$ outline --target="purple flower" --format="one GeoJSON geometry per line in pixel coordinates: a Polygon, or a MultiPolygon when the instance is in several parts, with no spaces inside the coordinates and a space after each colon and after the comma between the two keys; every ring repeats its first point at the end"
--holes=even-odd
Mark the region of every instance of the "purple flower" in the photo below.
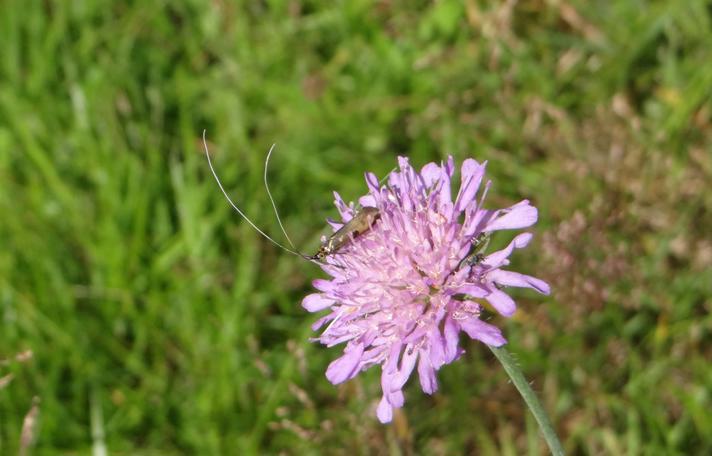
{"type": "MultiPolygon", "coordinates": [[[[346,342],[343,355],[329,365],[325,375],[331,383],[337,384],[353,378],[361,371],[379,363],[382,368],[381,383],[383,395],[377,410],[378,419],[384,423],[392,420],[393,409],[404,405],[403,387],[416,366],[421,387],[426,394],[433,394],[437,389],[436,370],[457,359],[464,351],[459,346],[459,333],[463,331],[472,338],[496,347],[507,343],[500,330],[480,318],[484,301],[506,318],[516,310],[515,301],[501,289],[508,286],[532,288],[543,294],[549,294],[549,286],[537,278],[502,269],[509,264],[508,258],[514,249],[526,247],[533,236],[529,233],[518,234],[504,249],[473,260],[473,241],[481,238],[482,233],[529,227],[537,221],[537,210],[526,200],[504,209],[490,210],[483,207],[484,198],[491,183],[487,181],[478,200],[477,194],[482,182],[486,165],[469,158],[462,163],[460,188],[454,202],[450,191],[455,162],[450,156],[445,164],[428,163],[417,173],[405,158],[399,157],[399,170],[391,173],[385,185],[380,185],[374,173],[365,174],[369,193],[358,200],[361,206],[378,208],[379,216],[369,229],[327,257],[322,269],[331,276],[331,280],[315,280],[313,285],[320,292],[306,296],[301,305],[312,313],[329,308],[329,313],[312,326],[315,331],[326,326],[317,340],[328,347],[346,342]]],[[[358,211],[335,194],[335,202],[344,223],[348,222],[358,211]]],[[[342,224],[332,222],[332,227],[337,230],[342,224]]]]}

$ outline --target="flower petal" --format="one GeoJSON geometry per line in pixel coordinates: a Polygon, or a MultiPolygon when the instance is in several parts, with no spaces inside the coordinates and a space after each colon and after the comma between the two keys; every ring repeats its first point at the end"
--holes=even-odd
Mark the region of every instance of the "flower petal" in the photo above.
{"type": "Polygon", "coordinates": [[[339,229],[344,225],[344,222],[340,222],[332,219],[331,218],[327,218],[327,222],[334,232],[335,232],[339,229]]]}
{"type": "Polygon", "coordinates": [[[399,371],[397,372],[396,379],[392,387],[396,387],[399,389],[403,387],[409,378],[415,366],[416,362],[418,358],[419,352],[411,347],[407,347],[404,352],[401,361],[401,365],[399,371]]]}
{"type": "Polygon", "coordinates": [[[430,347],[430,359],[431,363],[435,369],[439,369],[443,365],[445,364],[445,342],[444,338],[436,326],[429,334],[428,340],[430,347]]]}
{"type": "Polygon", "coordinates": [[[437,381],[436,372],[427,354],[421,353],[418,364],[418,375],[420,384],[423,391],[427,394],[432,394],[437,391],[438,387],[437,381]]]}
{"type": "Polygon", "coordinates": [[[313,287],[320,291],[325,292],[329,292],[337,290],[339,287],[336,281],[332,281],[321,279],[317,279],[312,282],[313,287]]]}
{"type": "Polygon", "coordinates": [[[399,188],[403,186],[402,179],[402,173],[400,172],[394,172],[396,171],[392,172],[388,175],[388,186],[395,189],[399,188]]]}
{"type": "Polygon", "coordinates": [[[359,198],[359,203],[361,207],[376,207],[377,205],[376,200],[373,195],[368,194],[370,195],[366,195],[359,198]]]}
{"type": "Polygon", "coordinates": [[[529,204],[529,201],[525,200],[511,207],[500,212],[502,215],[489,222],[484,230],[489,231],[493,231],[507,229],[519,229],[529,227],[536,223],[538,217],[538,213],[537,209],[529,204]]]}
{"type": "Polygon", "coordinates": [[[378,194],[380,190],[379,181],[379,180],[375,174],[370,172],[366,172],[365,174],[365,178],[367,185],[369,189],[372,194],[378,194]]]}
{"type": "Polygon", "coordinates": [[[518,235],[503,249],[495,252],[485,257],[482,263],[492,268],[500,267],[511,254],[514,248],[523,248],[530,242],[533,236],[531,233],[523,233],[518,235]]]}
{"type": "Polygon", "coordinates": [[[379,403],[377,410],[377,416],[380,422],[384,424],[392,421],[393,417],[393,408],[388,401],[384,393],[384,395],[379,403]]]}
{"type": "Polygon", "coordinates": [[[516,305],[513,299],[507,294],[499,290],[495,289],[486,297],[487,301],[502,315],[506,317],[512,316],[516,310],[516,305]]]}
{"type": "Polygon", "coordinates": [[[486,344],[491,346],[498,347],[506,344],[506,340],[503,336],[501,332],[497,327],[484,322],[476,318],[472,318],[460,322],[460,325],[465,332],[473,339],[477,339],[486,344]]]}
{"type": "Polygon", "coordinates": [[[542,280],[531,276],[511,271],[496,269],[487,274],[486,278],[500,285],[524,288],[531,288],[543,294],[548,295],[550,292],[550,288],[548,284],[542,280]]]}
{"type": "Polygon", "coordinates": [[[453,205],[452,201],[451,186],[451,179],[454,169],[454,162],[451,156],[448,159],[447,164],[441,164],[441,184],[438,190],[438,199],[440,208],[444,215],[449,219],[450,217],[453,205]],[[450,210],[446,209],[450,208],[450,210]]]}
{"type": "Polygon", "coordinates": [[[310,312],[317,312],[321,310],[326,309],[336,302],[335,301],[324,297],[319,293],[315,293],[307,296],[303,299],[301,304],[303,308],[310,312]]]}
{"type": "Polygon", "coordinates": [[[402,391],[400,390],[399,390],[391,392],[388,396],[388,400],[392,407],[397,408],[401,408],[404,404],[404,395],[402,391]]]}
{"type": "Polygon", "coordinates": [[[343,223],[348,222],[353,216],[353,211],[344,201],[338,192],[334,191],[333,193],[334,197],[334,203],[342,218],[343,223]]]}
{"type": "Polygon", "coordinates": [[[335,312],[334,312],[322,317],[312,324],[311,327],[312,330],[315,331],[319,330],[321,327],[329,321],[334,319],[335,317],[335,312]]]}
{"type": "Polygon", "coordinates": [[[444,332],[445,346],[445,363],[449,363],[456,359],[458,355],[459,331],[458,325],[450,318],[448,317],[445,322],[443,332],[444,332]]]}
{"type": "Polygon", "coordinates": [[[455,203],[455,211],[460,212],[473,201],[478,190],[485,172],[486,161],[482,165],[473,159],[466,159],[463,163],[461,169],[461,185],[455,203]]]}
{"type": "Polygon", "coordinates": [[[482,232],[486,228],[488,223],[498,214],[498,211],[482,209],[477,206],[470,205],[465,208],[465,220],[463,224],[462,233],[464,237],[471,237],[482,232]]]}
{"type": "Polygon", "coordinates": [[[442,168],[432,161],[424,166],[421,170],[420,174],[424,182],[426,188],[431,187],[432,185],[440,180],[442,173],[442,168]]]}
{"type": "Polygon", "coordinates": [[[442,166],[443,170],[450,179],[453,176],[455,167],[455,161],[453,156],[449,155],[447,160],[446,161],[442,166]]]}
{"type": "Polygon", "coordinates": [[[488,291],[481,286],[477,284],[472,284],[466,283],[454,289],[455,292],[459,293],[466,294],[475,298],[483,298],[488,295],[488,291]]]}
{"type": "Polygon", "coordinates": [[[343,356],[331,362],[326,371],[326,377],[334,385],[341,383],[355,376],[358,372],[357,368],[365,347],[361,344],[357,343],[348,347],[343,356]]]}

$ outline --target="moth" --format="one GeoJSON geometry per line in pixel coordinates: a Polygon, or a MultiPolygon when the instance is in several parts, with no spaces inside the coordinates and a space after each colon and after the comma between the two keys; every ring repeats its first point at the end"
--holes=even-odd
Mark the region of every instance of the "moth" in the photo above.
{"type": "Polygon", "coordinates": [[[370,230],[380,215],[380,211],[374,207],[364,207],[357,211],[353,217],[336,231],[324,240],[315,254],[307,255],[298,250],[287,233],[283,225],[269,187],[267,176],[269,161],[275,145],[270,148],[265,161],[264,172],[264,184],[280,228],[291,248],[285,246],[268,235],[255,224],[232,200],[223,186],[212,164],[204,131],[203,132],[203,145],[210,170],[218,186],[232,208],[254,229],[265,238],[278,247],[305,260],[319,264],[324,264],[326,257],[336,254],[342,248],[358,236],[370,230]]]}
{"type": "Polygon", "coordinates": [[[313,259],[322,260],[327,256],[335,253],[357,236],[369,230],[380,215],[380,211],[374,207],[364,207],[356,213],[352,219],[347,222],[323,242],[316,254],[311,257],[313,259]]]}

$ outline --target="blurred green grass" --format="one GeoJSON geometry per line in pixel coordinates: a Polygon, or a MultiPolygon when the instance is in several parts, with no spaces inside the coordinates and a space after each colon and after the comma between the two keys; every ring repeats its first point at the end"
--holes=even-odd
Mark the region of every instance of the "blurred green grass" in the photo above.
{"type": "Polygon", "coordinates": [[[540,454],[545,450],[530,416],[487,349],[470,342],[463,360],[441,370],[441,392],[429,398],[409,384],[406,407],[393,426],[380,426],[373,416],[379,388],[376,369],[336,389],[323,378],[324,367],[339,353],[308,343],[312,317],[298,303],[320,272],[267,244],[230,210],[208,173],[199,138],[206,128],[218,170],[237,201],[270,234],[279,231],[261,183],[264,154],[274,141],[278,147],[271,171],[272,188],[289,231],[307,251],[316,247],[331,209],[332,189],[353,200],[365,191],[362,172],[388,173],[401,153],[418,165],[452,155],[489,161],[492,207],[529,197],[541,210],[533,247],[515,257],[516,267],[552,282],[554,294],[547,299],[520,292],[518,315],[504,324],[513,351],[545,403],[570,454],[707,454],[712,452],[712,343],[712,192],[712,104],[712,7],[706,1],[561,1],[315,2],[304,1],[222,2],[26,2],[8,0],[0,4],[0,303],[0,375],[14,375],[0,393],[0,454],[17,453],[23,419],[36,395],[41,400],[36,454],[86,454],[105,443],[111,454],[230,454],[234,452],[300,454],[540,454]],[[32,350],[32,360],[11,361],[15,353],[32,350]]]}

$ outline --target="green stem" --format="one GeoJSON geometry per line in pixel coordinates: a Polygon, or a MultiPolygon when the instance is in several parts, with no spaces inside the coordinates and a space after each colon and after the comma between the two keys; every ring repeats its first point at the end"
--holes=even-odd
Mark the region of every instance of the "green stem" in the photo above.
{"type": "Polygon", "coordinates": [[[522,372],[508,351],[503,347],[495,348],[497,347],[489,347],[502,365],[534,416],[538,424],[552,455],[559,456],[563,456],[564,452],[560,442],[546,413],[534,392],[525,378],[522,372]]]}

